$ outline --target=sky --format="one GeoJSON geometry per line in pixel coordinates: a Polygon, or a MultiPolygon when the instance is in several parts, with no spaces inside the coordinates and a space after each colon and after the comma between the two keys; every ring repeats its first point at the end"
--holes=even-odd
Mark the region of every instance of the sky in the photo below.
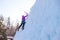
{"type": "Polygon", "coordinates": [[[31,7],[31,11],[30,14],[27,20],[26,19],[26,23],[24,31],[23,32],[20,28],[19,32],[18,30],[14,38],[14,40],[60,40],[60,1],[58,0],[36,0],[36,2],[32,8],[31,7]]]}
{"type": "Polygon", "coordinates": [[[6,20],[9,16],[10,18],[10,20],[13,25],[16,25],[16,21],[18,21],[20,25],[21,21],[21,17],[22,15],[26,15],[27,14],[23,11],[26,11],[29,15],[30,13],[31,9],[30,11],[31,8],[34,4],[36,0],[0,0],[0,15],[3,15],[6,20]]]}

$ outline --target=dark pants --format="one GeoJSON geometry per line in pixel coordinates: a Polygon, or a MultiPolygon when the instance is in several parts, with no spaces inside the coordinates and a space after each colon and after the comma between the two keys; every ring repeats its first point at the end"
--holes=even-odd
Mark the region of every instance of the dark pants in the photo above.
{"type": "Polygon", "coordinates": [[[19,25],[19,29],[22,25],[22,30],[24,30],[24,27],[26,22],[24,21],[22,21],[20,27],[19,25]]]}

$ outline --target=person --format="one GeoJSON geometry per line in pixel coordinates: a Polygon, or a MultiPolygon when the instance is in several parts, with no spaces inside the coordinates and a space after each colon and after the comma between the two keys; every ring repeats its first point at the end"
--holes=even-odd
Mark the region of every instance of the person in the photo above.
{"type": "Polygon", "coordinates": [[[18,29],[22,26],[22,30],[24,30],[24,27],[26,23],[26,21],[25,21],[27,16],[28,16],[28,13],[26,12],[25,11],[26,15],[26,16],[22,15],[22,20],[21,24],[18,29]]]}

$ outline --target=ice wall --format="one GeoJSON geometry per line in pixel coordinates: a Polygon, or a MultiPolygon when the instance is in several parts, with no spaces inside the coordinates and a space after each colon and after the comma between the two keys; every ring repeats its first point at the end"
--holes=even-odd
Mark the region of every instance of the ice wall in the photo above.
{"type": "Polygon", "coordinates": [[[37,0],[34,6],[32,7],[30,16],[29,16],[27,21],[25,22],[27,22],[25,28],[25,29],[22,33],[22,31],[17,32],[16,37],[15,35],[15,40],[60,40],[60,2],[59,4],[60,1],[58,0],[37,0]]]}

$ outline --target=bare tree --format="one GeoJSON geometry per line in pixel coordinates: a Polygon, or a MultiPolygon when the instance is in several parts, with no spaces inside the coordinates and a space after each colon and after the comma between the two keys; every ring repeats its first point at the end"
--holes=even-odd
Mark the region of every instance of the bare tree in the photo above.
{"type": "Polygon", "coordinates": [[[2,15],[0,15],[0,31],[2,28],[3,23],[2,25],[2,23],[4,19],[2,15]]]}
{"type": "Polygon", "coordinates": [[[7,26],[10,26],[10,17],[8,17],[7,24],[7,26]]]}
{"type": "Polygon", "coordinates": [[[0,15],[0,20],[3,21],[4,20],[3,15],[0,15]]]}

